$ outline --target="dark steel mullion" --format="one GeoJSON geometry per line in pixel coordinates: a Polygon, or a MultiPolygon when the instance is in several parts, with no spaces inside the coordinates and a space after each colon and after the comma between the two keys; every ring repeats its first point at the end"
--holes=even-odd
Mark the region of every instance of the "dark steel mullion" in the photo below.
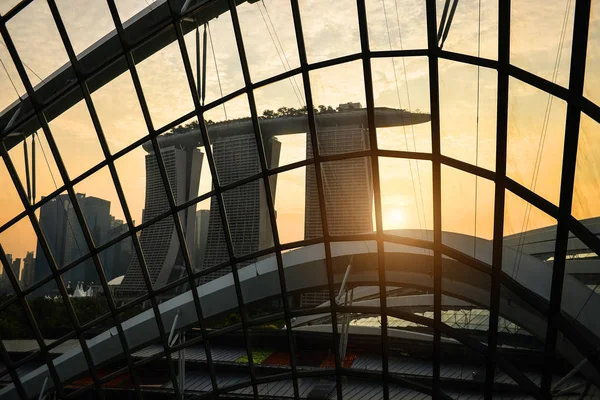
{"type": "Polygon", "coordinates": [[[599,123],[600,123],[600,106],[594,103],[588,99],[584,97],[580,100],[579,104],[581,108],[582,112],[584,112],[587,116],[591,118],[595,121],[599,123]]]}
{"type": "Polygon", "coordinates": [[[498,51],[497,94],[496,155],[494,204],[493,247],[490,298],[489,308],[490,312],[488,332],[488,346],[484,395],[486,400],[492,400],[494,393],[494,389],[498,336],[498,330],[501,288],[503,249],[506,173],[507,149],[509,81],[508,68],[510,60],[510,14],[511,4],[509,0],[499,3],[498,18],[498,51]]]}
{"type": "Polygon", "coordinates": [[[17,278],[12,270],[12,267],[9,263],[3,248],[0,243],[0,264],[4,267],[4,272],[8,277],[13,288],[15,294],[19,300],[22,311],[25,313],[28,325],[32,332],[45,362],[52,379],[54,383],[54,387],[62,394],[63,390],[61,383],[53,363],[41,332],[38,326],[25,296],[21,293],[17,278]]]}
{"type": "MultiPolygon", "coordinates": [[[[28,212],[28,216],[42,250],[50,267],[51,273],[55,280],[68,313],[70,321],[75,331],[87,363],[90,374],[98,389],[98,394],[102,399],[104,396],[101,387],[96,383],[98,382],[95,369],[80,326],[75,312],[57,267],[55,260],[31,206],[28,200],[15,168],[3,143],[0,143],[0,153],[5,162],[8,171],[23,205],[28,212]]],[[[24,69],[23,65],[5,26],[0,25],[0,31],[11,56],[21,78],[22,82],[31,98],[37,114],[37,103],[33,95],[33,89],[24,69]]],[[[48,126],[42,121],[43,115],[38,114],[38,118],[43,127],[45,133],[49,144],[54,145],[51,150],[55,158],[61,174],[67,177],[66,181],[68,182],[68,178],[60,157],[57,158],[57,150],[48,126]]],[[[58,377],[53,365],[49,365],[49,371],[53,378],[58,377]]],[[[71,199],[75,198],[74,194],[71,199]]]]}
{"type": "Polygon", "coordinates": [[[593,233],[578,220],[574,217],[570,217],[570,231],[579,239],[593,251],[600,255],[600,237],[593,233]]]}
{"type": "MultiPolygon", "coordinates": [[[[201,337],[203,341],[207,364],[212,387],[214,392],[218,391],[218,386],[208,335],[204,321],[201,303],[197,290],[197,280],[192,269],[187,246],[182,249],[185,258],[187,278],[189,283],[201,331],[201,337]]],[[[167,0],[174,27],[176,33],[180,51],[183,62],[187,80],[190,87],[192,99],[194,103],[194,111],[199,124],[203,119],[202,113],[199,111],[201,107],[199,100],[199,95],[195,84],[186,46],[180,23],[177,20],[171,3],[167,0]]],[[[211,146],[205,143],[203,148],[211,146]]],[[[197,76],[198,82],[201,76],[197,76]]],[[[182,211],[187,209],[183,207],[182,211]]]]}
{"type": "Polygon", "coordinates": [[[2,341],[0,339],[0,352],[1,358],[6,367],[11,378],[12,382],[16,389],[18,394],[21,399],[28,399],[22,383],[18,375],[17,374],[16,369],[13,364],[9,357],[5,347],[2,341]]]}
{"type": "MultiPolygon", "coordinates": [[[[556,320],[561,311],[562,294],[569,237],[569,223],[572,207],[581,112],[575,103],[569,100],[567,106],[560,194],[554,261],[552,269],[552,280],[550,297],[543,373],[541,383],[542,394],[550,397],[554,361],[556,356],[556,343],[558,335],[558,329],[556,320]]],[[[569,83],[569,96],[575,100],[581,98],[583,94],[591,3],[591,0],[576,0],[574,22],[569,83]]]]}
{"type": "Polygon", "coordinates": [[[32,0],[23,0],[11,8],[8,12],[0,17],[0,22],[1,24],[5,24],[12,18],[16,15],[28,5],[34,1],[32,0]]]}
{"type": "MultiPolygon", "coordinates": [[[[431,113],[432,157],[433,204],[434,264],[433,284],[434,292],[434,322],[441,325],[442,264],[442,255],[440,250],[442,245],[441,224],[441,150],[439,99],[439,79],[438,64],[439,48],[436,33],[436,5],[435,0],[426,0],[427,31],[428,41],[429,89],[431,113]]],[[[440,396],[440,383],[441,343],[441,332],[434,327],[433,360],[433,376],[434,398],[440,396]]]]}
{"type": "MultiPolygon", "coordinates": [[[[246,317],[243,308],[243,304],[239,279],[232,242],[230,234],[222,196],[218,180],[218,176],[206,125],[202,113],[198,112],[198,119],[200,131],[203,141],[207,159],[211,174],[213,184],[220,214],[222,227],[225,237],[235,285],[238,304],[241,314],[242,320],[246,317]]],[[[188,81],[193,94],[195,89],[195,83],[190,79],[189,72],[190,72],[189,61],[188,57],[183,57],[184,65],[187,59],[186,75],[188,73],[188,81]]],[[[253,360],[248,341],[248,334],[247,329],[244,329],[244,334],[248,351],[249,365],[253,360]]],[[[192,96],[195,105],[198,104],[198,96],[192,96]]],[[[256,397],[258,392],[255,384],[254,389],[254,393],[256,397]]],[[[254,373],[253,369],[250,369],[251,376],[254,373]]],[[[109,0],[112,2],[115,0],[109,0]]]]}
{"type": "MultiPolygon", "coordinates": [[[[73,69],[77,78],[80,89],[84,97],[85,102],[103,151],[104,156],[107,160],[108,165],[111,176],[114,182],[119,179],[113,162],[108,160],[111,155],[96,111],[88,88],[84,80],[80,65],[73,48],[56,4],[54,0],[48,0],[48,4],[50,8],[73,69]]],[[[95,249],[92,253],[94,264],[109,306],[111,316],[116,320],[116,327],[121,345],[124,351],[126,360],[129,367],[131,367],[133,363],[130,355],[129,348],[121,323],[121,317],[118,313],[110,290],[108,286],[108,282],[100,261],[99,256],[100,250],[90,247],[90,249],[95,249]]],[[[142,398],[139,382],[136,374],[132,374],[134,388],[138,397],[142,398]]]]}
{"type": "MultiPolygon", "coordinates": [[[[515,78],[548,94],[550,94],[566,102],[571,100],[574,97],[570,94],[568,89],[553,82],[549,81],[534,74],[511,64],[509,64],[508,69],[510,76],[515,78]]],[[[581,96],[577,99],[575,101],[581,100],[581,96]]]]}
{"type": "Polygon", "coordinates": [[[458,53],[440,49],[438,53],[439,58],[441,58],[466,64],[474,65],[484,67],[490,69],[498,69],[498,61],[470,55],[458,53]]]}
{"type": "Polygon", "coordinates": [[[505,181],[506,189],[547,214],[557,220],[559,213],[559,207],[535,193],[516,182],[509,177],[505,175],[505,181]]]}
{"type": "Polygon", "coordinates": [[[362,57],[363,74],[367,111],[367,117],[371,155],[371,167],[374,201],[376,225],[377,259],[376,267],[378,271],[380,307],[379,307],[381,342],[383,389],[383,400],[389,400],[389,353],[387,307],[387,288],[385,254],[383,235],[383,227],[381,197],[378,146],[375,118],[372,69],[370,55],[370,49],[365,0],[357,0],[357,8],[362,57]]]}
{"type": "MultiPolygon", "coordinates": [[[[126,41],[124,31],[114,0],[107,0],[111,15],[116,28],[117,34],[124,52],[129,71],[133,82],[136,93],[154,149],[159,151],[155,155],[159,168],[165,189],[169,189],[166,194],[172,201],[172,195],[169,182],[166,176],[165,169],[156,139],[156,135],[142,88],[130,47],[126,41]]],[[[173,364],[171,355],[167,341],[167,337],[156,298],[153,294],[154,291],[142,250],[141,245],[137,237],[133,232],[133,223],[130,215],[127,215],[129,228],[132,233],[132,237],[146,286],[152,306],[161,341],[166,355],[170,377],[176,397],[180,398],[182,395],[179,390],[173,369],[173,364]]],[[[122,195],[122,188],[118,186],[119,195],[122,195]]],[[[171,212],[175,211],[171,208],[171,212]]]]}
{"type": "MultiPolygon", "coordinates": [[[[297,363],[290,314],[286,281],[280,245],[280,241],[278,232],[273,195],[271,189],[269,169],[266,158],[261,130],[257,112],[256,103],[253,90],[250,88],[252,84],[246,53],[237,12],[236,5],[234,0],[229,0],[229,5],[238,49],[245,85],[248,88],[247,95],[251,116],[254,134],[259,157],[260,166],[262,171],[263,189],[269,214],[271,229],[274,245],[276,249],[275,253],[279,278],[281,297],[286,323],[286,334],[288,341],[293,388],[295,397],[299,398],[299,392],[297,378],[297,363]]],[[[296,74],[301,70],[298,67],[296,74]]]]}
{"type": "Polygon", "coordinates": [[[496,173],[487,169],[459,160],[444,155],[440,155],[440,159],[441,163],[451,167],[468,173],[477,177],[485,179],[489,181],[495,181],[496,173]]]}
{"type": "Polygon", "coordinates": [[[338,327],[337,323],[336,304],[336,299],[334,290],[333,266],[330,246],[331,242],[329,231],[325,201],[323,177],[321,171],[321,158],[318,144],[316,122],[309,73],[309,68],[304,40],[302,24],[298,0],[290,0],[293,18],[297,44],[302,72],[304,90],[309,126],[309,132],[314,162],[317,188],[325,253],[325,259],[328,282],[328,288],[332,322],[332,336],[335,364],[335,369],[337,396],[339,400],[342,400],[341,363],[339,349],[338,327]]]}

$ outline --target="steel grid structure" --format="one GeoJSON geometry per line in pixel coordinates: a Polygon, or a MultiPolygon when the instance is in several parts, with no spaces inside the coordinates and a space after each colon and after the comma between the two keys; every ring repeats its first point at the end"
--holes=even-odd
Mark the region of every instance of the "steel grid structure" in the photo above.
{"type": "MultiPolygon", "coordinates": [[[[16,294],[0,305],[0,311],[17,304],[24,310],[59,397],[71,398],[93,390],[99,398],[106,398],[104,384],[119,374],[130,371],[137,397],[144,397],[136,371],[162,356],[166,357],[173,390],[176,398],[182,398],[173,366],[172,354],[200,342],[204,343],[212,385],[211,395],[224,395],[251,385],[254,398],[259,398],[258,384],[292,379],[295,398],[299,398],[298,379],[312,376],[335,376],[338,399],[342,398],[343,377],[350,376],[382,380],[383,398],[389,399],[389,383],[399,384],[429,394],[435,398],[449,398],[440,387],[441,334],[449,336],[486,357],[485,399],[494,397],[494,377],[499,365],[534,398],[549,398],[551,391],[553,362],[559,337],[568,339],[596,370],[600,370],[600,351],[581,328],[560,311],[569,231],[574,232],[593,252],[600,253],[600,240],[571,214],[580,120],[582,112],[600,123],[600,107],[583,96],[591,0],[576,0],[568,89],[510,64],[510,1],[498,2],[498,61],[441,50],[439,43],[435,0],[426,0],[427,49],[371,51],[365,0],[357,0],[361,53],[309,64],[307,55],[298,0],[290,0],[300,61],[299,67],[259,82],[252,82],[235,0],[199,2],[181,12],[184,1],[167,0],[156,7],[168,9],[168,18],[152,28],[136,44],[129,41],[114,0],[107,0],[121,50],[90,72],[83,69],[75,53],[55,0],[47,0],[76,80],[51,98],[40,99],[30,80],[6,24],[32,1],[22,1],[0,19],[0,32],[26,91],[32,112],[19,117],[17,124],[2,124],[0,152],[25,210],[0,227],[0,234],[25,218],[30,221],[51,269],[52,275],[22,290],[0,243],[0,260],[16,294]],[[242,94],[247,95],[259,157],[261,172],[237,182],[220,186],[211,146],[204,146],[214,190],[177,206],[170,188],[158,141],[160,135],[194,116],[204,122],[204,113],[242,94]],[[558,207],[506,175],[509,84],[511,76],[565,101],[567,106],[560,200],[558,207]],[[446,59],[497,70],[496,164],[494,172],[441,154],[439,84],[439,59],[446,59]],[[384,150],[377,147],[371,60],[378,58],[418,56],[428,57],[432,153],[384,150]],[[310,71],[358,60],[362,62],[371,149],[365,151],[327,156],[319,155],[310,71]],[[550,302],[545,301],[502,272],[505,194],[511,192],[554,218],[558,221],[550,302]],[[494,183],[493,257],[491,266],[442,243],[441,206],[441,165],[450,166],[494,183]],[[186,45],[181,21],[217,3],[230,13],[245,87],[208,104],[201,103],[186,45]],[[389,235],[383,232],[379,162],[381,156],[432,162],[433,174],[433,242],[389,235]],[[272,169],[268,169],[254,94],[255,90],[297,74],[302,76],[313,155],[311,159],[272,169]],[[201,331],[200,337],[178,345],[167,343],[169,333],[161,318],[157,297],[185,283],[195,288],[197,278],[230,266],[242,322],[215,332],[208,332],[205,328],[200,298],[195,290],[191,291],[201,331]],[[133,57],[134,51],[168,30],[175,31],[195,109],[162,127],[154,126],[133,57]],[[328,227],[321,169],[322,162],[370,156],[374,185],[376,232],[361,235],[331,236],[328,227]],[[539,387],[502,358],[498,351],[498,322],[502,286],[518,294],[548,320],[545,348],[546,366],[539,387]],[[123,61],[131,76],[149,134],[114,154],[110,152],[87,82],[112,64],[123,61]],[[487,345],[442,323],[442,256],[451,257],[490,276],[490,322],[487,345]],[[280,242],[269,176],[314,164],[324,237],[285,244],[280,242]],[[433,320],[387,307],[387,286],[384,242],[398,243],[432,250],[434,259],[433,281],[434,309],[433,320]],[[45,115],[46,110],[69,95],[74,87],[80,90],[93,123],[104,157],[102,162],[73,179],[68,174],[45,115]],[[379,308],[341,305],[336,301],[331,248],[331,242],[358,240],[376,240],[378,252],[376,268],[379,274],[379,308]],[[139,225],[134,225],[114,161],[148,141],[152,143],[171,210],[139,225]],[[269,211],[274,246],[242,257],[235,255],[223,201],[223,192],[262,178],[269,211]],[[44,199],[31,205],[8,151],[13,144],[7,135],[30,123],[31,118],[40,127],[47,140],[64,184],[44,199]],[[324,243],[330,305],[324,309],[296,311],[290,309],[282,255],[282,251],[317,243],[324,243]],[[387,316],[396,317],[431,327],[434,334],[432,353],[433,373],[430,387],[390,375],[387,316]],[[126,218],[129,231],[100,246],[95,245],[76,197],[74,186],[104,167],[108,168],[126,218]],[[194,271],[178,212],[215,196],[229,253],[229,261],[202,271],[194,271]],[[352,371],[343,367],[339,352],[338,313],[362,313],[381,316],[382,374],[352,371]],[[90,253],[61,268],[55,261],[35,214],[42,205],[66,190],[69,196],[90,253]],[[186,276],[159,289],[152,287],[137,232],[165,218],[173,219],[184,259],[186,276]],[[272,253],[276,258],[283,312],[253,320],[248,315],[237,267],[241,262],[272,253]],[[330,312],[335,366],[334,370],[314,372],[298,371],[292,327],[292,317],[321,313],[330,312]],[[147,294],[126,305],[118,306],[111,294],[98,254],[124,238],[131,238],[145,281],[147,294]],[[92,258],[109,306],[109,314],[81,325],[71,304],[61,274],[92,258]],[[258,376],[255,369],[250,334],[251,327],[284,318],[291,359],[291,372],[265,377],[258,376]],[[25,297],[52,280],[56,283],[74,330],[50,345],[45,342],[25,297]],[[241,330],[246,344],[250,381],[219,389],[210,350],[210,341],[234,330],[241,330]],[[135,362],[131,356],[126,336],[121,325],[123,313],[147,301],[151,302],[163,349],[153,357],[135,362]],[[127,366],[101,378],[83,335],[88,329],[108,319],[114,320],[127,366]],[[93,383],[70,394],[66,394],[49,352],[70,339],[78,339],[93,383]]],[[[7,368],[1,375],[9,374],[20,397],[27,398],[16,370],[31,360],[36,353],[13,362],[2,343],[0,353],[7,368]]],[[[206,124],[199,123],[203,142],[210,143],[206,124]]]]}

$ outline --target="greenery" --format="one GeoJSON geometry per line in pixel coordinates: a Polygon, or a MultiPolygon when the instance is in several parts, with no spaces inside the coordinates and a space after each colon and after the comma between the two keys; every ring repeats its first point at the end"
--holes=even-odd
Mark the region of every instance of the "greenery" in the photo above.
{"type": "MultiPolygon", "coordinates": [[[[28,304],[40,330],[45,339],[57,339],[73,331],[73,326],[66,308],[62,300],[47,299],[43,297],[27,298],[28,304]]],[[[0,311],[0,338],[5,339],[35,339],[34,334],[26,315],[18,301],[0,311]]],[[[86,324],[104,315],[109,312],[107,301],[102,297],[89,297],[87,298],[71,298],[70,301],[80,324],[86,324]]],[[[112,318],[105,321],[95,326],[89,333],[93,335],[112,327],[112,318]]],[[[122,314],[123,321],[142,311],[137,306],[128,310],[122,314]]],[[[9,296],[0,296],[0,305],[8,300],[9,296]]]]}
{"type": "MultiPolygon", "coordinates": [[[[274,351],[254,350],[252,351],[252,355],[253,363],[256,364],[262,364],[273,352],[274,351]]],[[[244,355],[235,360],[236,363],[248,363],[248,358],[247,354],[244,355]]]]}
{"type": "MultiPolygon", "coordinates": [[[[287,107],[283,106],[276,110],[272,110],[268,109],[264,110],[259,119],[272,119],[282,117],[289,117],[307,115],[307,110],[306,106],[297,109],[293,107],[287,107]]],[[[199,124],[195,119],[194,121],[174,127],[166,134],[177,134],[199,129],[199,124]]],[[[330,114],[340,112],[340,107],[334,108],[330,106],[319,105],[314,110],[315,115],[324,114],[330,114]]],[[[215,122],[211,120],[207,120],[205,124],[210,125],[217,124],[226,121],[221,121],[215,122]]],[[[240,118],[229,120],[227,121],[237,121],[250,120],[249,116],[248,117],[240,118]]]]}

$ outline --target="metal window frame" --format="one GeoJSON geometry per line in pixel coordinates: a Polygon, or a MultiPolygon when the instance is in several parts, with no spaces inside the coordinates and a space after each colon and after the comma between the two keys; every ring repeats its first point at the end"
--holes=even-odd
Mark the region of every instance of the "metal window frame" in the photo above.
{"type": "MultiPolygon", "coordinates": [[[[235,0],[227,0],[244,79],[244,87],[204,106],[200,104],[180,21],[198,10],[191,9],[182,14],[177,11],[174,0],[167,0],[171,20],[153,30],[137,44],[128,44],[114,0],[106,0],[123,50],[87,75],[81,70],[55,0],[47,0],[77,80],[50,101],[40,103],[5,24],[33,1],[25,0],[0,17],[0,31],[33,107],[33,113],[23,117],[16,128],[34,117],[39,121],[64,184],[43,200],[30,204],[5,144],[0,142],[0,152],[25,210],[0,227],[0,234],[28,217],[50,266],[51,275],[28,288],[21,289],[0,245],[0,260],[8,274],[16,296],[0,305],[0,311],[18,302],[24,310],[58,391],[62,394],[62,385],[49,357],[49,350],[74,337],[78,338],[94,383],[75,392],[79,394],[93,388],[101,398],[104,394],[102,384],[120,371],[99,379],[83,334],[86,329],[109,318],[114,318],[137,395],[143,396],[135,372],[145,364],[132,361],[121,325],[123,312],[147,300],[151,300],[163,347],[156,357],[165,356],[169,365],[169,373],[176,396],[180,397],[170,354],[195,343],[204,342],[214,394],[224,394],[251,384],[255,399],[258,395],[257,384],[291,378],[298,398],[298,378],[311,375],[297,370],[291,321],[292,315],[311,315],[289,310],[281,250],[314,243],[324,243],[330,305],[326,310],[331,314],[335,369],[312,374],[318,376],[335,376],[338,400],[342,398],[342,375],[384,379],[383,398],[389,399],[389,382],[395,382],[410,388],[414,383],[391,376],[388,368],[387,315],[418,321],[434,328],[432,393],[434,398],[446,398],[440,389],[441,333],[447,335],[487,356],[485,387],[485,399],[493,398],[495,368],[501,367],[537,399],[549,395],[558,334],[563,333],[581,352],[588,351],[590,361],[597,369],[600,365],[599,351],[591,347],[561,313],[561,300],[569,230],[594,251],[600,252],[600,240],[571,215],[571,209],[580,119],[582,111],[600,123],[600,107],[583,97],[583,89],[591,0],[576,0],[569,87],[565,88],[510,64],[510,1],[499,2],[498,25],[498,61],[441,50],[437,44],[436,0],[425,0],[428,49],[370,51],[365,0],[356,0],[361,52],[311,64],[307,62],[299,0],[290,0],[301,66],[256,83],[251,80],[235,0]],[[241,320],[234,328],[244,331],[251,380],[226,388],[218,388],[208,341],[231,330],[208,334],[205,328],[198,293],[192,291],[202,335],[181,345],[169,346],[155,297],[183,283],[194,287],[197,279],[208,271],[193,271],[179,212],[212,196],[216,197],[230,260],[209,270],[232,267],[241,320]],[[204,113],[244,93],[248,98],[261,170],[258,174],[222,187],[219,183],[206,125],[199,123],[214,188],[206,194],[177,205],[172,194],[158,140],[161,134],[194,116],[202,123],[204,113]],[[506,176],[509,84],[510,76],[568,102],[559,207],[506,176]],[[496,168],[492,171],[441,154],[438,59],[445,59],[494,69],[498,72],[497,107],[496,168]],[[377,309],[382,319],[382,375],[344,370],[338,350],[337,312],[372,312],[376,310],[341,306],[335,301],[331,246],[334,241],[356,240],[360,237],[377,241],[380,305],[377,309]],[[428,56],[432,153],[380,150],[377,144],[371,58],[428,56]],[[362,61],[371,149],[364,152],[327,156],[319,154],[309,72],[357,60],[362,61]],[[546,304],[501,271],[505,196],[509,191],[555,218],[558,223],[550,303],[546,304]],[[450,166],[495,183],[493,258],[490,266],[444,245],[441,239],[441,165],[450,166]],[[243,299],[237,267],[238,262],[274,252],[276,258],[284,312],[265,317],[261,321],[285,319],[292,372],[259,378],[255,374],[249,329],[258,323],[249,319],[243,299]],[[433,242],[394,237],[383,232],[379,170],[379,156],[431,161],[433,178],[433,242]],[[253,90],[298,74],[302,75],[314,158],[272,169],[268,169],[253,90]],[[138,46],[153,39],[166,29],[175,30],[194,105],[193,111],[158,129],[154,127],[132,54],[138,46]],[[376,232],[365,235],[331,236],[328,228],[321,163],[370,156],[375,198],[376,232]],[[502,286],[524,295],[537,310],[549,318],[544,352],[546,362],[540,389],[505,361],[497,351],[500,291],[502,286]],[[491,276],[490,319],[487,347],[441,322],[442,255],[452,257],[491,276]],[[125,59],[149,134],[111,155],[87,84],[100,70],[125,59]],[[384,246],[385,240],[434,250],[434,319],[424,321],[411,314],[387,309],[384,246]],[[323,235],[321,239],[280,244],[269,177],[280,173],[311,164],[315,169],[323,235]],[[73,89],[81,91],[103,151],[104,160],[74,179],[70,179],[44,115],[45,111],[73,89]],[[169,203],[169,210],[145,223],[134,226],[114,162],[150,140],[169,203]],[[255,180],[262,180],[269,210],[273,246],[248,255],[235,256],[222,193],[255,180]],[[95,246],[73,187],[104,167],[108,167],[128,225],[127,232],[100,246],[95,246]],[[64,191],[68,193],[89,252],[65,267],[58,268],[34,214],[43,204],[64,191]],[[158,289],[153,289],[137,232],[165,218],[173,218],[187,276],[158,289]],[[110,293],[99,256],[100,252],[128,237],[132,239],[148,293],[128,305],[117,307],[110,293]],[[83,325],[79,323],[60,275],[92,258],[109,306],[109,313],[83,325]],[[50,345],[45,344],[25,296],[54,279],[75,330],[50,345]]],[[[0,344],[0,351],[20,396],[25,395],[15,369],[29,360],[12,363],[4,347],[0,344]]]]}

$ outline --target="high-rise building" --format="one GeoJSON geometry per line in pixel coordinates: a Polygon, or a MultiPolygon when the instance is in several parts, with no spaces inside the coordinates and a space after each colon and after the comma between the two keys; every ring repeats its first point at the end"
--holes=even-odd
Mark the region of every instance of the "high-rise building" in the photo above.
{"type": "MultiPolygon", "coordinates": [[[[182,276],[184,272],[184,261],[174,222],[171,217],[167,217],[143,230],[140,236],[140,243],[152,284],[156,287],[162,286],[167,283],[182,276]]],[[[180,203],[196,196],[199,185],[203,154],[195,147],[184,148],[171,146],[160,149],[168,179],[175,201],[180,203]]],[[[142,217],[142,223],[160,215],[169,209],[169,206],[155,153],[148,147],[149,154],[146,155],[146,189],[145,206],[142,217]]],[[[121,298],[135,297],[146,291],[146,287],[137,255],[134,253],[122,283],[115,293],[121,298]]],[[[194,230],[196,216],[195,207],[189,207],[180,213],[184,234],[189,249],[193,246],[194,230]]]]}
{"type": "MultiPolygon", "coordinates": [[[[89,251],[69,195],[59,195],[43,205],[40,210],[40,225],[53,257],[59,268],[63,267],[83,256],[89,251]]],[[[106,242],[111,220],[109,201],[77,192],[76,197],[93,240],[97,244],[106,242]]],[[[91,257],[63,274],[63,279],[67,285],[69,281],[74,285],[79,282],[89,283],[95,279],[96,273],[95,266],[91,257]]],[[[34,262],[34,271],[30,279],[32,283],[39,281],[50,274],[50,267],[39,242],[36,249],[37,256],[34,262]]],[[[36,293],[46,294],[55,289],[53,283],[48,283],[36,293]]]]}
{"type": "MultiPolygon", "coordinates": [[[[132,259],[133,253],[133,244],[130,238],[126,238],[116,243],[101,253],[101,260],[107,280],[109,281],[117,277],[125,275],[128,267],[132,259]]],[[[112,217],[111,220],[111,227],[108,233],[108,238],[115,238],[128,231],[127,225],[121,220],[117,220],[112,217]]]]}
{"type": "Polygon", "coordinates": [[[195,232],[194,239],[194,252],[193,256],[194,262],[194,269],[199,270],[202,268],[203,263],[206,251],[207,242],[208,238],[208,231],[210,215],[210,210],[198,210],[196,214],[195,232]]]}
{"type": "Polygon", "coordinates": [[[12,263],[12,269],[15,276],[17,280],[21,280],[21,258],[16,258],[12,263]]]}
{"type": "Polygon", "coordinates": [[[34,252],[27,252],[26,256],[23,260],[23,266],[22,270],[21,277],[22,284],[24,288],[30,287],[34,282],[34,262],[35,264],[34,252]]]}
{"type": "MultiPolygon", "coordinates": [[[[370,160],[367,156],[336,161],[332,161],[321,163],[321,169],[329,235],[342,235],[366,233],[372,232],[373,228],[372,204],[373,200],[373,185],[370,160]]],[[[363,151],[369,149],[369,131],[361,126],[340,126],[335,128],[318,129],[318,136],[319,154],[324,155],[363,151]]],[[[305,239],[319,238],[323,235],[315,169],[313,165],[308,165],[306,176],[305,207],[305,239]]],[[[312,307],[329,301],[329,294],[328,290],[300,295],[300,307],[312,307]]],[[[339,112],[360,108],[360,104],[356,103],[343,104],[338,108],[339,112]]],[[[311,141],[307,140],[307,159],[313,157],[313,151],[311,141]]]]}
{"type": "MultiPolygon", "coordinates": [[[[223,193],[223,200],[227,215],[227,220],[235,254],[240,256],[255,252],[272,245],[272,235],[266,199],[266,194],[262,180],[258,179],[230,190],[223,193]]],[[[221,139],[213,144],[213,153],[219,181],[222,185],[238,181],[260,172],[260,162],[254,134],[248,134],[221,139]]],[[[212,197],[211,201],[207,244],[202,268],[206,269],[217,265],[229,260],[228,253],[219,210],[216,198],[212,197]]],[[[281,143],[272,137],[264,143],[264,147],[267,164],[272,168],[278,166],[281,147],[281,143]]],[[[204,283],[229,273],[231,269],[227,267],[203,276],[200,281],[204,283]]],[[[274,176],[270,181],[270,185],[273,199],[275,198],[276,181],[274,176]]],[[[237,266],[243,266],[251,263],[256,260],[249,260],[237,266]]]]}

